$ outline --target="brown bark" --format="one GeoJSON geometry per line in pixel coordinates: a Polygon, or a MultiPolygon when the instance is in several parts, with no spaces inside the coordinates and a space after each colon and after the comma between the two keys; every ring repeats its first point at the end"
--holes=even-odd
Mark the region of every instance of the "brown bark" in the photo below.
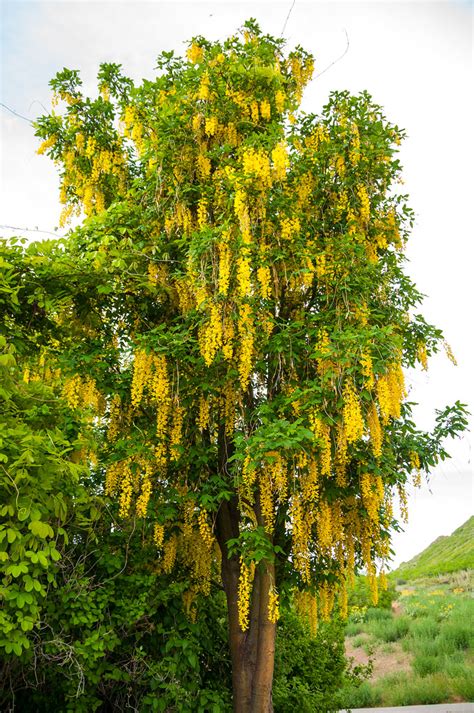
{"type": "Polygon", "coordinates": [[[269,713],[273,712],[272,697],[272,690],[275,648],[276,624],[269,621],[268,616],[268,610],[269,594],[271,586],[274,581],[274,565],[264,562],[264,570],[259,574],[260,584],[260,600],[259,604],[257,660],[252,685],[252,702],[251,713],[269,713]]]}
{"type": "Polygon", "coordinates": [[[225,558],[223,551],[222,566],[222,578],[227,600],[229,637],[232,667],[233,707],[234,713],[272,713],[273,709],[271,696],[273,675],[276,625],[268,621],[268,600],[270,587],[273,577],[273,565],[264,564],[256,571],[253,586],[248,631],[242,632],[239,625],[238,608],[239,563],[237,558],[225,558]]]}
{"type": "MultiPolygon", "coordinates": [[[[229,639],[232,667],[233,705],[234,713],[273,713],[272,694],[276,625],[268,621],[268,604],[270,587],[275,581],[274,564],[267,562],[262,562],[255,572],[250,605],[249,628],[243,633],[240,628],[238,610],[238,592],[240,569],[239,559],[236,555],[230,556],[227,546],[228,540],[239,537],[239,512],[236,498],[222,502],[216,517],[215,532],[222,556],[222,579],[227,602],[229,639]]],[[[219,437],[219,471],[225,474],[230,448],[222,428],[219,437]]]]}

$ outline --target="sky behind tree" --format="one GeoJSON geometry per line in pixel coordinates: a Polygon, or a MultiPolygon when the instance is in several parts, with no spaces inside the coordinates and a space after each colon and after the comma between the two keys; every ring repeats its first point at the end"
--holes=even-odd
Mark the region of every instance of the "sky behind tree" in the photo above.
{"type": "MultiPolygon", "coordinates": [[[[423,315],[442,329],[459,363],[456,369],[443,354],[431,359],[428,372],[409,373],[410,400],[419,403],[416,413],[420,426],[430,428],[434,420],[434,410],[458,399],[467,403],[473,411],[472,372],[474,340],[472,326],[472,150],[472,4],[459,1],[425,2],[294,1],[276,2],[184,2],[93,0],[1,0],[2,53],[1,102],[28,119],[51,109],[50,79],[64,67],[81,70],[85,93],[96,93],[96,74],[101,61],[119,62],[133,80],[153,77],[157,54],[166,49],[183,55],[187,39],[200,34],[212,40],[232,35],[249,17],[254,17],[265,32],[278,36],[283,32],[290,48],[298,44],[314,54],[316,62],[315,76],[305,93],[302,109],[318,113],[332,90],[368,91],[385,110],[387,118],[407,130],[408,137],[401,149],[405,186],[417,221],[407,248],[407,270],[425,297],[423,315]]],[[[0,119],[2,148],[0,225],[65,233],[57,228],[60,213],[57,172],[51,161],[35,153],[39,143],[29,122],[2,108],[0,119]]],[[[410,521],[404,532],[394,536],[395,564],[416,554],[437,536],[449,533],[473,513],[473,492],[470,435],[447,446],[454,458],[438,466],[422,489],[411,496],[410,521]]],[[[52,237],[47,233],[23,232],[32,239],[52,237]]],[[[20,234],[19,229],[0,228],[0,235],[20,234]]]]}

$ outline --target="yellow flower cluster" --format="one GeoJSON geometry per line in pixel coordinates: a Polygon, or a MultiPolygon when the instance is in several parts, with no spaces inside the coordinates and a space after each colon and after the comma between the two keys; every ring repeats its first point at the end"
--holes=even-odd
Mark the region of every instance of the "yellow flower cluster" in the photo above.
{"type": "Polygon", "coordinates": [[[299,234],[301,228],[299,219],[296,217],[291,218],[284,218],[281,222],[281,235],[284,240],[290,240],[299,234]]]}
{"type": "Polygon", "coordinates": [[[346,578],[342,577],[339,584],[339,613],[342,620],[346,620],[348,617],[348,593],[346,583],[346,578]]]}
{"type": "Polygon", "coordinates": [[[79,375],[75,375],[75,376],[67,380],[64,385],[63,390],[63,394],[69,406],[74,409],[78,408],[80,403],[81,398],[82,384],[82,380],[79,375]]]}
{"type": "Polygon", "coordinates": [[[410,459],[411,466],[414,472],[413,477],[413,483],[415,487],[421,487],[421,478],[420,461],[419,454],[413,450],[409,455],[410,459]]]}
{"type": "Polygon", "coordinates": [[[301,100],[302,92],[304,87],[311,79],[314,69],[314,62],[312,58],[307,58],[303,65],[298,57],[294,56],[290,58],[291,70],[296,83],[296,88],[295,95],[298,102],[301,100]]]}
{"type": "Polygon", "coordinates": [[[174,534],[164,543],[163,550],[162,569],[165,574],[170,574],[173,569],[176,559],[178,543],[177,537],[174,534]]]}
{"type": "Polygon", "coordinates": [[[206,73],[202,75],[200,84],[197,95],[197,98],[204,101],[208,100],[210,95],[209,84],[209,77],[206,73]]]}
{"type": "Polygon", "coordinates": [[[277,180],[285,180],[287,175],[287,170],[289,165],[289,161],[286,144],[284,142],[280,142],[271,152],[273,177],[277,180]]]}
{"type": "Polygon", "coordinates": [[[276,108],[279,113],[283,113],[285,106],[285,97],[284,93],[280,90],[277,90],[275,94],[275,104],[276,108]]]}
{"type": "Polygon", "coordinates": [[[197,168],[198,176],[203,180],[209,177],[211,172],[211,162],[209,158],[205,155],[203,153],[199,153],[197,157],[197,168]]]}
{"type": "Polygon", "coordinates": [[[400,413],[401,403],[405,395],[404,374],[400,363],[392,365],[386,374],[378,378],[377,385],[377,391],[383,424],[387,423],[390,417],[400,418],[400,413]]]}
{"type": "Polygon", "coordinates": [[[354,385],[347,380],[343,393],[344,404],[343,409],[343,418],[344,428],[348,444],[353,443],[362,438],[364,431],[364,423],[359,399],[355,390],[354,385]]]}
{"type": "Polygon", "coordinates": [[[443,341],[443,345],[445,352],[445,353],[449,360],[456,366],[457,366],[457,361],[452,350],[450,345],[449,344],[446,340],[443,341]]]}
{"type": "Polygon", "coordinates": [[[318,537],[318,545],[321,551],[326,554],[330,552],[333,542],[333,528],[331,507],[327,501],[321,500],[318,506],[316,521],[318,537]]]}
{"type": "Polygon", "coordinates": [[[173,407],[173,417],[170,435],[170,460],[175,461],[179,459],[180,453],[179,447],[182,442],[182,435],[184,415],[184,408],[177,402],[173,407]]]}
{"type": "MultiPolygon", "coordinates": [[[[129,105],[125,107],[122,118],[124,129],[124,137],[130,137],[135,144],[138,153],[141,155],[144,149],[144,129],[137,110],[135,107],[129,105]]],[[[94,151],[91,147],[91,156],[94,151]]]]}
{"type": "Polygon", "coordinates": [[[273,533],[275,518],[274,502],[273,499],[272,485],[269,474],[265,468],[259,473],[260,499],[260,504],[264,521],[264,530],[271,535],[273,533]]]}
{"type": "Polygon", "coordinates": [[[90,377],[83,378],[77,374],[72,377],[67,379],[63,387],[63,395],[70,407],[74,409],[81,407],[90,408],[98,412],[102,400],[100,394],[97,389],[95,380],[90,377]]]}
{"type": "Polygon", "coordinates": [[[330,476],[331,472],[331,450],[330,431],[329,426],[322,421],[320,416],[315,411],[309,416],[310,423],[310,427],[319,443],[320,449],[320,463],[321,475],[326,476],[330,476]]]}
{"type": "Polygon", "coordinates": [[[365,388],[369,390],[373,388],[375,382],[374,379],[372,358],[370,354],[367,350],[363,350],[360,361],[362,374],[365,378],[365,388]]]}
{"type": "Polygon", "coordinates": [[[158,440],[165,438],[171,402],[171,390],[169,381],[166,357],[163,355],[157,355],[153,357],[154,374],[151,383],[152,392],[157,405],[157,418],[156,431],[158,440]]]}
{"type": "Polygon", "coordinates": [[[136,503],[136,512],[138,517],[146,517],[148,505],[152,490],[152,485],[151,478],[153,473],[151,464],[147,463],[144,468],[144,471],[142,476],[141,491],[136,503]]]}
{"type": "Polygon", "coordinates": [[[242,154],[242,169],[246,177],[251,177],[257,179],[256,186],[268,187],[271,186],[270,160],[266,152],[262,149],[256,149],[252,147],[247,147],[242,154]]]}
{"type": "Polygon", "coordinates": [[[251,262],[248,256],[249,252],[249,248],[243,247],[242,250],[242,254],[237,260],[237,277],[238,293],[240,297],[245,297],[250,295],[252,290],[251,277],[251,262]]]}
{"type": "Polygon", "coordinates": [[[279,607],[279,596],[275,588],[272,586],[269,591],[268,608],[268,620],[273,623],[275,623],[279,620],[280,616],[279,607]]]}
{"type": "Polygon", "coordinates": [[[187,57],[192,64],[196,64],[202,62],[204,53],[203,48],[196,44],[197,43],[192,43],[186,52],[187,57]]]}
{"type": "Polygon", "coordinates": [[[210,550],[214,543],[214,539],[210,525],[208,519],[207,514],[205,510],[201,510],[198,515],[198,519],[199,531],[204,544],[210,550]]]}
{"type": "Polygon", "coordinates": [[[287,464],[279,452],[271,451],[265,454],[265,458],[267,463],[266,467],[269,477],[278,496],[278,499],[281,503],[285,501],[287,496],[288,488],[287,464]]]}
{"type": "Polygon", "coordinates": [[[206,199],[203,197],[198,201],[197,212],[197,219],[198,226],[201,230],[206,226],[207,222],[207,210],[208,208],[206,199]]]}
{"type": "Polygon", "coordinates": [[[316,596],[307,591],[302,592],[296,592],[294,598],[295,606],[300,617],[308,623],[312,637],[316,636],[318,625],[318,605],[316,596]]]}
{"type": "Polygon", "coordinates": [[[218,120],[216,116],[212,116],[205,119],[205,132],[207,136],[213,136],[217,133],[219,124],[218,125],[218,120]]]}
{"type": "Polygon", "coordinates": [[[221,348],[223,339],[223,333],[222,318],[218,304],[213,303],[210,308],[210,315],[208,323],[200,329],[200,350],[205,362],[209,367],[213,362],[217,352],[221,348]]]}
{"type": "Polygon", "coordinates": [[[37,150],[36,153],[40,155],[44,154],[45,151],[53,146],[57,141],[57,136],[52,134],[49,138],[43,141],[37,150]]]}
{"type": "Polygon", "coordinates": [[[373,606],[377,606],[379,598],[378,587],[378,582],[375,569],[375,567],[372,563],[368,568],[369,583],[369,587],[371,592],[371,600],[373,606]]]}
{"type": "Polygon", "coordinates": [[[425,371],[428,369],[428,359],[426,345],[423,341],[418,344],[417,353],[417,358],[420,363],[425,371]]]}
{"type": "Polygon", "coordinates": [[[361,223],[365,225],[369,222],[370,214],[370,202],[367,190],[364,185],[359,185],[357,188],[357,193],[359,200],[360,204],[359,211],[359,215],[361,223]]]}
{"type": "Polygon", "coordinates": [[[239,624],[242,631],[247,631],[249,624],[250,601],[251,593],[251,585],[250,568],[241,557],[240,562],[240,572],[238,590],[238,612],[239,624]]]}
{"type": "Polygon", "coordinates": [[[327,581],[325,581],[320,584],[318,593],[319,595],[319,601],[321,617],[324,621],[329,621],[334,604],[335,593],[332,585],[327,581]]]}
{"type": "Polygon", "coordinates": [[[222,352],[225,360],[229,362],[232,360],[234,348],[233,345],[235,333],[234,326],[232,319],[226,318],[224,322],[223,333],[223,341],[222,352]]]}
{"type": "Polygon", "coordinates": [[[159,550],[162,547],[164,539],[165,530],[163,525],[158,523],[154,523],[153,539],[156,546],[159,550]]]}
{"type": "Polygon", "coordinates": [[[218,281],[218,292],[225,296],[228,292],[230,280],[231,258],[232,253],[228,243],[229,238],[228,233],[223,233],[221,242],[218,245],[219,264],[218,281]]]}
{"type": "Polygon", "coordinates": [[[400,505],[400,510],[403,522],[406,523],[408,522],[408,500],[407,495],[405,489],[402,484],[397,487],[399,497],[400,505]]]}
{"type": "Polygon", "coordinates": [[[295,494],[290,507],[290,515],[292,526],[292,550],[294,558],[295,569],[299,572],[304,582],[309,583],[310,575],[309,542],[312,522],[307,513],[304,512],[300,496],[295,494]]]}
{"type": "Polygon", "coordinates": [[[119,503],[119,516],[123,518],[127,517],[130,511],[132,494],[133,489],[131,469],[126,461],[120,473],[121,477],[119,503]]]}
{"type": "Polygon", "coordinates": [[[264,299],[269,299],[271,295],[271,274],[270,269],[267,265],[262,265],[257,268],[257,278],[259,283],[260,289],[260,296],[264,299]]]}
{"type": "Polygon", "coordinates": [[[117,437],[119,435],[121,422],[121,399],[119,395],[115,394],[112,398],[110,402],[109,411],[109,422],[107,434],[107,439],[110,441],[114,441],[117,437]]]}
{"type": "Polygon", "coordinates": [[[242,467],[242,478],[243,492],[245,496],[249,501],[253,502],[254,499],[252,490],[257,476],[257,471],[255,465],[252,461],[251,457],[248,453],[244,459],[242,467]]]}
{"type": "Polygon", "coordinates": [[[306,472],[303,474],[301,483],[303,500],[307,503],[312,503],[317,501],[319,497],[319,476],[317,462],[313,456],[309,461],[306,472]]]}
{"type": "Polygon", "coordinates": [[[368,516],[371,521],[377,524],[379,521],[379,510],[384,498],[384,489],[382,479],[380,475],[372,475],[368,473],[365,473],[360,476],[360,483],[362,500],[368,516]]]}
{"type": "Polygon", "coordinates": [[[230,122],[226,127],[224,136],[227,143],[232,147],[236,147],[239,143],[239,139],[236,127],[234,123],[230,122]]]}
{"type": "Polygon", "coordinates": [[[199,409],[197,421],[196,421],[199,429],[201,432],[209,427],[210,419],[210,404],[208,399],[201,395],[199,399],[199,409]]]}
{"type": "Polygon", "coordinates": [[[239,308],[239,314],[237,326],[240,339],[239,362],[238,367],[240,382],[242,390],[246,390],[250,380],[254,348],[254,338],[253,334],[254,330],[253,318],[250,305],[246,304],[242,304],[239,308]]]}
{"type": "Polygon", "coordinates": [[[144,350],[137,350],[134,360],[132,381],[131,388],[131,402],[133,407],[137,407],[141,402],[145,387],[147,387],[152,377],[152,372],[153,356],[144,350]]]}
{"type": "Polygon", "coordinates": [[[267,99],[263,99],[260,103],[260,112],[262,119],[269,120],[270,120],[271,116],[271,108],[270,104],[267,99]]]}
{"type": "Polygon", "coordinates": [[[357,165],[360,159],[360,136],[358,127],[356,124],[352,124],[351,129],[352,136],[351,145],[349,153],[349,159],[352,165],[357,165]]]}

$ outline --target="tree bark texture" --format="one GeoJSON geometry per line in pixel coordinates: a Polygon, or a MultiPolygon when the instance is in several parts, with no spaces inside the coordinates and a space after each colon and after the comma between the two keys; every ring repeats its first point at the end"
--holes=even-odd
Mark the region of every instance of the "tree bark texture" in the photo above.
{"type": "Polygon", "coordinates": [[[223,510],[218,517],[217,532],[222,554],[222,578],[227,601],[229,638],[232,667],[233,705],[234,713],[273,713],[272,691],[275,645],[276,625],[268,620],[268,604],[270,588],[274,579],[274,567],[272,563],[262,562],[255,572],[250,606],[249,627],[244,633],[240,628],[238,610],[238,592],[240,565],[237,557],[229,557],[225,542],[231,538],[231,505],[225,504],[223,510]]]}

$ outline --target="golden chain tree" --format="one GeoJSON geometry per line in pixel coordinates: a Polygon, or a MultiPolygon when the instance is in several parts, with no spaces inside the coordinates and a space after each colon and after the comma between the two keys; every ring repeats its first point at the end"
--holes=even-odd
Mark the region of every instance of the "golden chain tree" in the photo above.
{"type": "Polygon", "coordinates": [[[366,567],[375,602],[389,556],[394,492],[406,510],[405,485],[446,455],[440,440],[464,428],[463,407],[458,404],[440,413],[433,434],[416,431],[406,397],[403,368],[421,362],[438,349],[442,334],[414,311],[421,297],[401,268],[412,214],[398,190],[400,167],[396,152],[404,132],[388,122],[368,94],[333,93],[319,117],[298,111],[302,93],[313,72],[313,58],[299,47],[285,55],[283,40],[263,35],[254,21],[248,21],[242,34],[220,43],[194,38],[184,59],[162,53],[157,78],[135,87],[112,63],[100,66],[99,95],[94,101],[82,95],[78,72],[63,70],[51,83],[65,110],[42,117],[36,124],[42,147],[61,166],[62,223],[75,213],[87,216],[56,253],[56,276],[70,274],[53,316],[61,337],[45,351],[66,376],[64,394],[73,409],[84,409],[84,427],[95,434],[97,453],[84,455],[103,480],[106,494],[116,499],[121,520],[135,518],[156,569],[188,581],[183,608],[194,618],[213,581],[221,579],[227,598],[235,709],[241,713],[270,712],[275,632],[281,597],[290,597],[314,630],[318,615],[328,619],[336,608],[345,617],[348,591],[356,566],[366,567]]]}

